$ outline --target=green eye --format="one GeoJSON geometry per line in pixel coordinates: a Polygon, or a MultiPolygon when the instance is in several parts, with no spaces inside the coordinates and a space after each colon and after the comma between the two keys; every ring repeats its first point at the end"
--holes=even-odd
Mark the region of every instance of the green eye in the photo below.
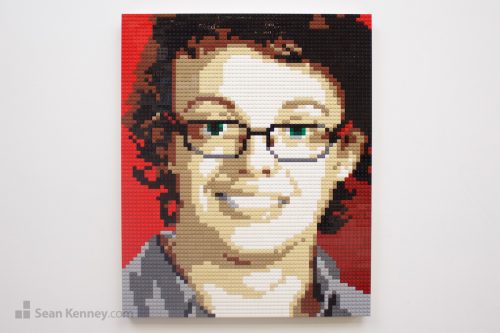
{"type": "Polygon", "coordinates": [[[291,137],[301,137],[306,135],[306,127],[302,126],[294,126],[289,128],[290,132],[289,132],[291,137]]]}
{"type": "Polygon", "coordinates": [[[220,133],[224,131],[224,123],[220,123],[214,122],[216,123],[209,123],[206,128],[207,132],[214,136],[218,136],[220,133]]]}

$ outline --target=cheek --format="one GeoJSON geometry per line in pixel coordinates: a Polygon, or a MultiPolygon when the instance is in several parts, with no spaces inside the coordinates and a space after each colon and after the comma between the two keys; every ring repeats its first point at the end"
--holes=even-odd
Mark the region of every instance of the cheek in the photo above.
{"type": "Polygon", "coordinates": [[[199,174],[201,178],[207,181],[212,177],[215,175],[221,164],[218,159],[214,159],[206,158],[205,159],[201,158],[197,164],[198,168],[197,169],[199,174]]]}
{"type": "Polygon", "coordinates": [[[220,167],[220,162],[216,159],[211,159],[195,158],[189,167],[191,171],[191,191],[194,195],[193,197],[194,201],[198,203],[204,212],[208,212],[208,195],[206,189],[207,184],[216,176],[220,167]]]}
{"type": "Polygon", "coordinates": [[[182,143],[182,139],[178,139],[176,143],[176,152],[177,166],[175,172],[181,175],[181,178],[184,178],[184,183],[198,184],[205,184],[212,178],[213,178],[220,166],[220,160],[216,159],[204,158],[200,155],[195,154],[187,150],[182,143]]]}
{"type": "Polygon", "coordinates": [[[326,185],[323,181],[327,175],[326,174],[326,165],[324,159],[320,159],[318,162],[312,163],[290,163],[291,165],[287,168],[287,172],[290,176],[291,181],[294,183],[298,191],[296,192],[298,197],[302,199],[318,199],[318,197],[322,191],[322,186],[326,185]],[[316,195],[312,198],[310,196],[312,195],[316,195]]]}
{"type": "Polygon", "coordinates": [[[321,159],[315,163],[297,163],[287,171],[298,190],[295,195],[291,198],[289,208],[291,213],[300,216],[307,217],[311,222],[315,221],[318,216],[322,214],[330,198],[331,188],[334,187],[334,172],[327,160],[321,159]]]}
{"type": "Polygon", "coordinates": [[[173,171],[180,176],[180,186],[179,193],[183,201],[186,201],[197,206],[201,205],[206,211],[207,203],[206,186],[218,173],[221,163],[219,159],[215,159],[203,158],[202,156],[194,154],[186,150],[182,143],[182,140],[177,140],[176,145],[176,165],[173,171]]]}

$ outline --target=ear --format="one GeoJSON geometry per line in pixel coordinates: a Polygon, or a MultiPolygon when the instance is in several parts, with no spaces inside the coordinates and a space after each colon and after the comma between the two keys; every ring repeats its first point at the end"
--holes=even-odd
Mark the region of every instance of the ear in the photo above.
{"type": "Polygon", "coordinates": [[[183,145],[183,139],[174,133],[168,143],[166,150],[166,155],[168,156],[167,160],[168,160],[167,168],[172,172],[175,174],[178,174],[180,170],[179,169],[180,167],[178,161],[179,163],[179,158],[183,158],[182,153],[180,157],[179,155],[178,157],[178,151],[180,151],[178,145],[183,145]]]}
{"type": "Polygon", "coordinates": [[[339,138],[336,144],[332,147],[333,151],[332,152],[335,156],[336,164],[335,168],[337,172],[336,175],[336,181],[342,181],[350,175],[355,170],[356,166],[360,160],[365,148],[365,144],[367,143],[367,138],[358,128],[351,128],[342,134],[339,138]]]}

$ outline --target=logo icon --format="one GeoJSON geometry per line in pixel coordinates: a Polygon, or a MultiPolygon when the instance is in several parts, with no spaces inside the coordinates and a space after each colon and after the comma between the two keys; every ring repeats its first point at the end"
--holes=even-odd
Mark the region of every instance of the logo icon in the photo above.
{"type": "Polygon", "coordinates": [[[18,319],[29,319],[30,317],[30,301],[28,300],[24,300],[23,303],[23,309],[21,310],[15,310],[15,318],[18,319]]]}

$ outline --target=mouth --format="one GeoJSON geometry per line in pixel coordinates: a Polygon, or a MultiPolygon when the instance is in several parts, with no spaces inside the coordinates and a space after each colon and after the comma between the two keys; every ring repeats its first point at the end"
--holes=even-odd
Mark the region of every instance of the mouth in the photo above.
{"type": "Polygon", "coordinates": [[[219,201],[224,202],[230,207],[234,209],[244,209],[269,210],[275,208],[281,208],[286,205],[290,203],[290,198],[285,196],[254,195],[230,195],[224,192],[216,192],[214,195],[219,201]]]}

